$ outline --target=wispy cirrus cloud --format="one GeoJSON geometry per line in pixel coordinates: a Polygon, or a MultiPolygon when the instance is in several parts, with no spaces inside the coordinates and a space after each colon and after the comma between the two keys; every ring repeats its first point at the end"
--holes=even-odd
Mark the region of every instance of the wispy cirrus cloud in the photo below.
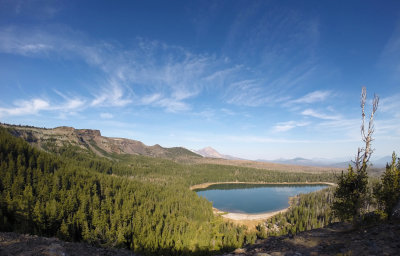
{"type": "Polygon", "coordinates": [[[257,106],[286,105],[291,101],[292,95],[292,89],[302,83],[311,76],[315,69],[315,68],[311,63],[305,64],[303,63],[299,65],[290,67],[284,74],[274,74],[270,76],[266,75],[265,76],[255,77],[251,75],[247,75],[252,79],[245,79],[233,81],[228,85],[224,97],[227,102],[231,104],[256,107],[257,106]]]}
{"type": "MultiPolygon", "coordinates": [[[[275,72],[264,74],[258,74],[245,66],[231,63],[223,56],[219,57],[207,54],[195,54],[181,47],[168,45],[158,41],[138,38],[130,49],[124,48],[115,43],[103,41],[94,41],[83,34],[66,27],[44,27],[24,28],[13,26],[0,28],[0,52],[38,58],[80,60],[101,72],[101,79],[97,79],[97,83],[89,87],[90,96],[84,97],[91,108],[102,107],[151,106],[161,108],[168,112],[175,112],[188,111],[192,109],[191,100],[204,93],[212,93],[214,97],[220,97],[225,103],[253,107],[267,105],[282,104],[291,98],[290,91],[293,86],[297,85],[309,77],[314,72],[314,63],[308,58],[300,63],[285,67],[284,72],[275,72]],[[214,92],[221,92],[220,96],[214,92]]],[[[329,92],[317,91],[298,100],[298,102],[308,102],[325,97],[329,92]]]]}
{"type": "Polygon", "coordinates": [[[262,81],[254,79],[250,79],[231,83],[226,92],[225,93],[225,98],[228,103],[238,105],[253,106],[257,106],[265,104],[270,100],[270,96],[265,93],[262,85],[262,81]]]}
{"type": "Polygon", "coordinates": [[[285,132],[293,129],[297,127],[302,127],[307,126],[311,123],[309,122],[304,122],[292,121],[288,121],[286,122],[282,122],[278,123],[273,127],[273,131],[276,132],[285,132]]]}
{"type": "Polygon", "coordinates": [[[228,103],[237,105],[254,106],[278,105],[289,100],[293,95],[293,89],[297,89],[307,85],[306,81],[313,77],[318,65],[315,56],[315,48],[319,39],[319,21],[302,15],[289,8],[283,8],[278,11],[267,8],[269,4],[260,1],[237,7],[241,9],[231,26],[224,47],[225,52],[234,52],[234,56],[245,63],[251,62],[250,66],[255,69],[248,72],[259,73],[255,76],[249,76],[248,79],[243,79],[231,82],[225,97],[228,103]]]}
{"type": "Polygon", "coordinates": [[[58,110],[64,112],[72,111],[81,110],[85,108],[86,100],[81,98],[77,96],[69,96],[57,90],[53,91],[58,95],[64,100],[62,103],[58,103],[57,105],[54,105],[49,108],[51,110],[58,110]]]}
{"type": "MultiPolygon", "coordinates": [[[[2,27],[0,31],[0,52],[15,54],[37,58],[60,58],[81,60],[102,73],[102,78],[89,89],[91,95],[70,100],[69,104],[94,108],[101,107],[151,106],[163,109],[168,112],[190,111],[192,107],[191,100],[204,93],[212,92],[214,97],[221,97],[226,103],[235,105],[256,107],[278,105],[301,103],[307,104],[323,100],[330,96],[331,91],[315,91],[295,100],[292,99],[291,89],[310,77],[315,69],[315,63],[309,58],[293,65],[285,66],[283,72],[270,71],[265,74],[258,74],[245,66],[230,63],[225,57],[205,54],[195,54],[181,47],[167,45],[158,41],[138,38],[131,49],[121,48],[118,44],[102,41],[94,42],[80,33],[64,27],[38,28],[2,27]],[[221,95],[214,94],[219,90],[221,95]]],[[[326,119],[330,117],[306,110],[301,114],[326,119]]]]}
{"type": "Polygon", "coordinates": [[[176,112],[188,110],[190,109],[190,106],[184,102],[176,98],[167,98],[163,97],[163,95],[159,93],[155,93],[150,95],[146,95],[141,98],[141,102],[140,104],[146,105],[159,106],[164,108],[169,112],[176,112]]]}
{"type": "Polygon", "coordinates": [[[226,67],[224,59],[205,54],[194,54],[180,47],[166,45],[157,41],[152,41],[138,38],[135,47],[128,49],[122,48],[115,44],[104,42],[92,42],[80,33],[67,28],[50,28],[43,29],[37,28],[3,27],[0,31],[0,52],[39,58],[51,58],[80,59],[103,73],[103,80],[93,86],[92,99],[89,99],[91,107],[106,106],[122,107],[128,105],[136,106],[149,104],[172,112],[185,111],[191,108],[187,100],[196,97],[206,88],[221,82],[231,73],[239,67],[226,67]],[[148,95],[154,95],[159,94],[156,98],[148,98],[148,95]]]}
{"type": "Polygon", "coordinates": [[[155,103],[156,106],[160,106],[166,109],[166,111],[174,113],[177,112],[189,110],[190,108],[189,104],[186,103],[175,99],[173,98],[165,98],[160,100],[155,103]]]}
{"type": "Polygon", "coordinates": [[[380,57],[379,64],[380,65],[386,69],[390,68],[389,69],[397,80],[400,80],[400,45],[400,20],[399,20],[391,36],[387,42],[383,49],[380,57]]]}
{"type": "Polygon", "coordinates": [[[303,104],[301,103],[307,104],[324,101],[332,95],[332,92],[330,91],[322,91],[318,90],[307,94],[297,99],[289,101],[290,104],[303,104]]]}
{"type": "Polygon", "coordinates": [[[90,102],[91,106],[124,106],[132,102],[132,100],[127,97],[126,93],[123,89],[118,82],[112,80],[106,86],[101,89],[101,93],[95,95],[94,99],[92,99],[91,104],[90,102]]]}
{"type": "Polygon", "coordinates": [[[151,104],[155,102],[158,102],[162,97],[163,96],[159,93],[153,93],[155,94],[145,95],[143,96],[141,100],[141,103],[145,105],[151,104]]]}
{"type": "Polygon", "coordinates": [[[395,112],[398,113],[400,108],[400,94],[394,94],[394,95],[382,98],[380,98],[379,103],[379,111],[393,113],[391,112],[395,112]]]}
{"type": "Polygon", "coordinates": [[[329,120],[336,120],[340,119],[340,115],[336,115],[328,114],[316,111],[317,110],[312,109],[308,108],[310,109],[306,109],[300,113],[303,114],[301,115],[308,116],[320,119],[329,120]]]}
{"type": "Polygon", "coordinates": [[[339,118],[337,119],[325,119],[320,122],[317,122],[314,127],[315,131],[319,133],[330,134],[330,136],[335,136],[339,134],[341,138],[347,138],[354,141],[360,141],[360,119],[354,118],[339,118]]]}

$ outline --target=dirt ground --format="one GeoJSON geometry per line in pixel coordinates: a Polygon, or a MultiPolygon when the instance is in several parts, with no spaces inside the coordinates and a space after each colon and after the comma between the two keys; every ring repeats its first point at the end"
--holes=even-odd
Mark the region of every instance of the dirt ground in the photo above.
{"type": "Polygon", "coordinates": [[[333,255],[351,255],[355,256],[362,255],[400,255],[400,223],[385,223],[367,228],[353,229],[350,224],[339,223],[335,223],[326,228],[317,229],[300,233],[294,236],[271,237],[263,240],[258,240],[256,244],[240,249],[238,249],[231,253],[225,254],[223,256],[269,256],[305,256],[324,255],[328,256],[333,255]]]}

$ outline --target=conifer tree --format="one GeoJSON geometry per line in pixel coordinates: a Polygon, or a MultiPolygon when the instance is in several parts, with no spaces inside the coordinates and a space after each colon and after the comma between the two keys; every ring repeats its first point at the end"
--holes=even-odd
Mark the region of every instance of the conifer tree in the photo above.
{"type": "Polygon", "coordinates": [[[378,206],[385,214],[389,219],[394,208],[400,197],[400,171],[399,167],[400,163],[400,160],[398,160],[396,165],[396,155],[393,151],[392,157],[392,161],[390,165],[388,164],[386,165],[386,169],[381,179],[381,183],[378,183],[374,188],[374,196],[377,200],[378,206]]]}

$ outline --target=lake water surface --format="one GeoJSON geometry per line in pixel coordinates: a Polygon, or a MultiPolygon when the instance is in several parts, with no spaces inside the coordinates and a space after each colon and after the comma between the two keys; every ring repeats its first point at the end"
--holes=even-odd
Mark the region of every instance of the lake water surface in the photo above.
{"type": "Polygon", "coordinates": [[[326,188],[328,185],[317,184],[309,185],[286,184],[282,185],[260,184],[216,184],[203,189],[199,189],[195,190],[199,196],[203,196],[204,197],[213,203],[213,207],[223,211],[237,213],[251,213],[253,214],[281,210],[289,206],[289,197],[297,195],[301,193],[308,193],[326,188]]]}

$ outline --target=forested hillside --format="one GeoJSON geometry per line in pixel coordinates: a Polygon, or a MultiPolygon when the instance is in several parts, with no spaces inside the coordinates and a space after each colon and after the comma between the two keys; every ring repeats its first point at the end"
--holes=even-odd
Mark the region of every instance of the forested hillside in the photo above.
{"type": "Polygon", "coordinates": [[[283,235],[290,234],[294,235],[300,232],[317,228],[321,228],[338,220],[334,217],[332,213],[331,205],[334,199],[333,195],[334,187],[330,187],[323,190],[307,194],[300,194],[298,197],[294,198],[290,209],[285,213],[276,215],[267,221],[268,235],[283,235]]]}
{"type": "Polygon", "coordinates": [[[168,160],[140,156],[116,155],[113,159],[101,158],[89,152],[83,152],[73,145],[66,145],[55,153],[48,153],[32,147],[22,139],[13,137],[6,129],[0,128],[0,227],[2,231],[14,231],[49,236],[53,236],[72,241],[85,241],[93,244],[116,247],[126,247],[142,253],[184,254],[189,253],[207,254],[220,250],[235,248],[254,241],[257,235],[248,231],[243,227],[224,222],[221,218],[213,215],[212,204],[189,189],[190,185],[204,182],[233,181],[293,182],[298,181],[333,181],[332,174],[304,174],[286,172],[270,171],[239,167],[201,164],[195,165],[181,164],[168,160]]]}

